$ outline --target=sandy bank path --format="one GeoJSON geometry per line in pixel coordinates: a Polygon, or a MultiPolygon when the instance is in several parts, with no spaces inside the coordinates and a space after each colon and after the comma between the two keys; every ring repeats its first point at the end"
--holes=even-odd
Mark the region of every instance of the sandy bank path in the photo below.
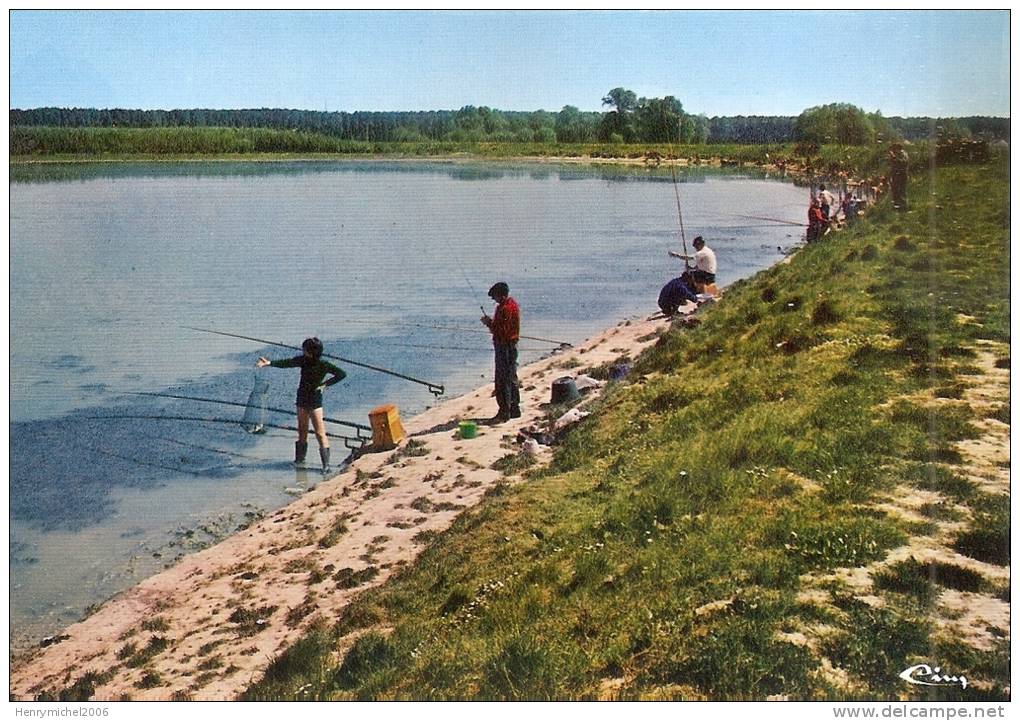
{"type": "Polygon", "coordinates": [[[408,454],[406,441],[396,451],[363,455],[344,472],[325,481],[290,504],[213,547],[182,559],[177,565],[110,599],[92,616],[62,631],[68,638],[47,647],[35,649],[12,663],[11,697],[29,700],[46,691],[57,693],[90,673],[106,675],[97,686],[94,699],[232,699],[258,677],[278,654],[302,636],[316,617],[332,623],[356,593],[384,582],[395,570],[413,561],[424,545],[417,533],[445,530],[462,510],[475,504],[503,475],[489,466],[512,450],[504,444],[520,429],[545,417],[540,405],[548,402],[553,379],[616,359],[628,352],[632,358],[655,340],[655,332],[666,327],[667,320],[637,320],[623,322],[574,348],[521,368],[523,418],[497,426],[480,426],[477,439],[459,440],[456,433],[457,420],[492,417],[496,408],[489,385],[431,409],[404,423],[409,435],[423,444],[408,454]]]}

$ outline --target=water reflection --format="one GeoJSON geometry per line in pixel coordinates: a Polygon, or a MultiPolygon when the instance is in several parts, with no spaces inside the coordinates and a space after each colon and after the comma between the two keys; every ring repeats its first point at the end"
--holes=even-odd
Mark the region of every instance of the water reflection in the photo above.
{"type": "MultiPolygon", "coordinates": [[[[611,181],[672,182],[672,173],[667,166],[603,163],[596,164],[558,163],[554,160],[535,162],[520,161],[386,160],[339,160],[236,161],[230,160],[96,162],[36,162],[11,164],[8,177],[12,183],[36,183],[85,181],[95,179],[188,177],[197,178],[234,177],[238,178],[277,175],[299,175],[337,172],[375,174],[386,173],[412,175],[439,173],[456,180],[473,181],[497,180],[509,177],[527,177],[535,181],[554,180],[564,181],[596,178],[611,181]]],[[[772,177],[767,171],[751,167],[741,168],[686,165],[676,169],[677,180],[682,183],[703,182],[707,177],[762,178],[772,177]]]]}

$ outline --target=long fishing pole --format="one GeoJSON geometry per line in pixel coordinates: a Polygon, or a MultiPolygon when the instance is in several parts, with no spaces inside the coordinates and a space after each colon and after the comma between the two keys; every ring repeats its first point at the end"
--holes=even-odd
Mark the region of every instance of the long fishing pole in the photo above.
{"type": "MultiPolygon", "coordinates": [[[[426,386],[431,393],[437,397],[445,393],[445,386],[426,381],[383,368],[326,353],[321,355],[346,363],[383,373],[426,386]]],[[[242,339],[295,350],[302,351],[300,347],[253,337],[208,329],[189,326],[182,327],[201,332],[242,339]]]]}
{"type": "MultiPolygon", "coordinates": [[[[415,323],[403,322],[395,322],[386,324],[395,327],[417,327],[430,329],[483,334],[489,335],[490,331],[481,329],[465,328],[439,325],[415,323]]],[[[564,341],[557,340],[525,335],[518,336],[524,339],[550,343],[558,345],[562,347],[572,347],[571,343],[564,341]]],[[[376,325],[377,323],[373,321],[348,320],[344,322],[371,325],[376,325]]]]}
{"type": "MultiPolygon", "coordinates": [[[[418,344],[377,341],[374,344],[386,347],[417,348],[422,349],[465,352],[476,352],[491,351],[491,347],[451,346],[427,344],[418,344]]],[[[518,351],[523,352],[546,353],[551,351],[546,348],[518,348],[518,351]]],[[[554,353],[559,349],[551,349],[554,353]]]]}
{"type": "Polygon", "coordinates": [[[762,216],[735,214],[727,214],[736,217],[760,220],[787,225],[801,227],[805,226],[807,224],[786,220],[762,216]]]}
{"type": "MultiPolygon", "coordinates": [[[[672,153],[674,156],[674,162],[670,164],[671,171],[678,215],[679,225],[683,248],[683,257],[685,265],[685,270],[689,271],[690,267],[683,222],[682,217],[682,211],[675,165],[677,160],[675,151],[671,141],[670,145],[672,153]]],[[[682,118],[680,118],[678,124],[678,144],[681,140],[682,118]]]]}
{"type": "MultiPolygon", "coordinates": [[[[762,224],[723,226],[711,226],[714,231],[740,230],[766,228],[779,228],[786,227],[792,224],[786,223],[760,223],[762,224]]],[[[795,224],[799,226],[803,224],[795,224]]]]}
{"type": "MultiPolygon", "coordinates": [[[[235,425],[244,425],[241,421],[230,419],[207,418],[192,416],[129,414],[110,414],[112,415],[82,416],[76,417],[85,420],[153,420],[186,421],[235,425]]],[[[354,438],[340,434],[325,432],[327,437],[343,440],[348,447],[354,448],[347,442],[357,442],[360,448],[366,439],[360,438],[354,438]]],[[[282,430],[297,431],[297,427],[266,422],[261,425],[282,430]]]]}
{"type": "MultiPolygon", "coordinates": [[[[133,395],[176,399],[219,404],[241,407],[247,407],[247,404],[243,403],[207,398],[165,393],[151,392],[127,392],[126,395],[133,395]]],[[[361,430],[368,431],[372,430],[370,426],[323,416],[323,420],[361,430]]],[[[274,408],[276,407],[266,407],[265,410],[275,412],[287,414],[294,414],[293,410],[274,408]]]]}

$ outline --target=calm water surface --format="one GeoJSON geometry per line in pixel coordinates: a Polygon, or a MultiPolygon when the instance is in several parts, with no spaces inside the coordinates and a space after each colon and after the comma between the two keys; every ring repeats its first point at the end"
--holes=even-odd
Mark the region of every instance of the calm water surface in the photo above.
{"type": "MultiPolygon", "coordinates": [[[[682,268],[665,254],[680,247],[673,179],[656,171],[482,164],[327,162],[319,163],[245,163],[125,164],[15,168],[10,182],[11,635],[21,646],[80,618],[87,608],[316,484],[320,474],[289,467],[294,434],[281,430],[250,436],[231,423],[95,417],[170,415],[237,421],[244,409],[131,395],[159,391],[244,403],[256,379],[255,358],[293,355],[285,349],[198,333],[184,326],[201,326],[297,345],[316,334],[332,353],[444,385],[452,397],[491,380],[491,350],[478,318],[490,284],[505,279],[522,307],[525,334],[576,342],[626,317],[651,314],[661,286],[682,268]]],[[[799,229],[739,216],[763,216],[800,221],[808,193],[786,181],[718,171],[685,172],[680,188],[687,239],[701,233],[717,254],[721,286],[771,265],[801,238],[799,229]]],[[[406,418],[436,402],[425,387],[341,363],[349,378],[326,392],[325,415],[366,423],[369,408],[394,401],[406,418]]],[[[298,372],[266,368],[257,374],[270,382],[269,406],[291,409],[298,372]]],[[[523,340],[522,362],[539,358],[550,345],[523,340]]],[[[293,416],[273,414],[274,423],[293,424],[293,416]]]]}

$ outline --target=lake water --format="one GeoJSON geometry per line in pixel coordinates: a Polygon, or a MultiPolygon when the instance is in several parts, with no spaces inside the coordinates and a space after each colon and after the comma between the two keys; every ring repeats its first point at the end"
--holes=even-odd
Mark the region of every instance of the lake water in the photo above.
{"type": "MultiPolygon", "coordinates": [[[[56,165],[12,168],[10,187],[10,361],[11,637],[20,647],[81,618],[87,608],[269,510],[321,479],[317,472],[291,468],[294,433],[277,429],[249,436],[238,425],[243,408],[131,394],[169,393],[245,403],[257,377],[269,381],[269,406],[292,409],[297,371],[254,368],[258,355],[280,358],[295,354],[286,349],[189,330],[194,325],[296,345],[312,334],[324,340],[328,352],[446,386],[446,396],[459,395],[491,380],[491,345],[478,319],[490,284],[505,279],[522,308],[524,334],[574,343],[628,316],[653,314],[659,288],[683,267],[665,253],[680,246],[674,185],[668,171],[566,166],[396,162],[217,163],[56,165]],[[209,421],[108,417],[162,415],[209,421]]],[[[780,179],[718,170],[690,169],[679,176],[686,237],[702,234],[718,256],[720,286],[773,264],[803,236],[800,229],[744,216],[802,220],[808,192],[780,179]]],[[[340,362],[349,378],[325,393],[325,415],[365,424],[371,407],[393,401],[406,418],[437,402],[425,387],[340,362]]],[[[554,346],[522,340],[521,362],[537,359],[554,346]]],[[[293,415],[273,413],[270,421],[291,426],[293,415]]],[[[342,441],[333,440],[335,461],[343,457],[342,441]]],[[[349,427],[329,425],[335,433],[351,434],[349,427]]]]}

